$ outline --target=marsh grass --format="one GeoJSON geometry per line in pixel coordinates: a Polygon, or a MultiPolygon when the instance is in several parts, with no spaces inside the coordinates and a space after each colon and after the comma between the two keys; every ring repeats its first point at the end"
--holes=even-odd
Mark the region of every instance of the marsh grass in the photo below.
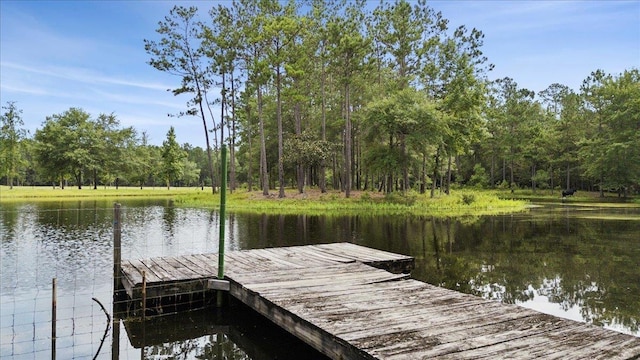
{"type": "MultiPolygon", "coordinates": [[[[381,193],[354,191],[348,200],[339,190],[322,193],[316,189],[309,189],[303,194],[299,194],[294,189],[286,190],[286,197],[281,199],[274,194],[263,196],[261,192],[248,192],[244,190],[238,190],[227,195],[227,210],[239,213],[331,215],[420,215],[453,216],[494,214],[526,210],[528,201],[522,200],[500,199],[496,192],[481,190],[455,190],[449,195],[442,194],[430,199],[429,194],[421,194],[409,191],[405,194],[398,192],[386,195],[381,193]]],[[[168,198],[174,200],[175,206],[198,208],[215,208],[219,206],[219,194],[213,195],[210,189],[190,188],[145,188],[141,189],[132,187],[85,189],[69,188],[64,189],[47,187],[15,187],[11,189],[5,186],[0,186],[0,202],[82,200],[132,198],[168,198]]]]}
{"type": "MultiPolygon", "coordinates": [[[[431,199],[428,194],[419,194],[411,191],[406,194],[398,193],[387,195],[371,192],[352,192],[352,197],[346,199],[342,193],[335,191],[322,193],[315,189],[311,189],[303,194],[299,194],[294,190],[286,191],[286,197],[281,199],[274,195],[264,196],[259,192],[238,191],[228,195],[227,200],[227,209],[234,212],[243,213],[330,215],[384,215],[425,215],[448,216],[477,215],[524,211],[527,207],[528,201],[522,200],[500,199],[495,192],[472,190],[457,190],[448,195],[440,195],[431,199]]],[[[215,207],[219,205],[217,196],[212,197],[207,194],[192,194],[176,197],[176,203],[188,207],[215,207]]]]}
{"type": "MultiPolygon", "coordinates": [[[[636,196],[628,196],[627,198],[619,197],[617,193],[613,193],[605,192],[605,197],[600,197],[600,193],[596,191],[592,192],[586,191],[578,191],[573,195],[565,198],[564,202],[568,204],[572,203],[576,203],[621,204],[640,204],[640,197],[636,196]]],[[[534,193],[531,189],[520,189],[513,192],[512,194],[510,190],[501,190],[496,193],[501,197],[509,199],[520,199],[536,201],[562,201],[561,190],[554,190],[552,193],[550,189],[540,190],[534,193]]]]}

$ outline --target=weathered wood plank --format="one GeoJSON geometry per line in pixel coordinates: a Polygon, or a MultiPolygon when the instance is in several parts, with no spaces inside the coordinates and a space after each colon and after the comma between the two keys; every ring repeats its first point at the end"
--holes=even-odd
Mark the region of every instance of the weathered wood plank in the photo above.
{"type": "Polygon", "coordinates": [[[391,346],[376,349],[376,356],[387,359],[405,359],[409,353],[411,357],[428,358],[436,357],[441,358],[472,359],[485,358],[525,358],[578,359],[593,358],[612,359],[617,358],[626,359],[640,354],[638,342],[628,336],[579,323],[546,315],[542,321],[539,316],[530,318],[541,321],[527,323],[532,327],[523,326],[519,324],[511,324],[501,331],[495,331],[485,334],[481,332],[487,327],[476,329],[475,336],[471,336],[463,341],[452,341],[440,343],[435,343],[431,346],[418,347],[418,344],[399,341],[391,346]],[[557,340],[555,336],[562,336],[557,340]]]}
{"type": "Polygon", "coordinates": [[[261,250],[271,255],[272,258],[279,258],[286,261],[296,267],[304,268],[325,266],[335,264],[335,261],[328,260],[310,256],[302,252],[303,246],[295,246],[297,247],[275,248],[266,248],[261,250]]]}
{"type": "Polygon", "coordinates": [[[295,249],[302,256],[322,260],[326,262],[331,264],[338,263],[352,263],[356,261],[353,256],[346,256],[334,254],[328,252],[315,246],[311,245],[312,246],[301,246],[295,249]]]}
{"type": "Polygon", "coordinates": [[[175,280],[174,275],[166,271],[163,267],[161,258],[153,258],[149,259],[144,259],[140,261],[150,270],[146,274],[152,273],[157,279],[158,277],[159,281],[151,281],[147,277],[147,284],[151,283],[160,282],[171,282],[175,280]]]}
{"type": "Polygon", "coordinates": [[[307,289],[317,287],[322,288],[339,286],[343,285],[369,284],[378,282],[398,280],[407,278],[406,274],[394,274],[385,272],[384,274],[367,272],[355,272],[350,274],[341,276],[323,276],[318,278],[308,279],[291,279],[280,281],[274,281],[266,283],[256,281],[255,283],[243,284],[255,291],[278,290],[285,288],[290,291],[295,291],[296,288],[303,288],[307,289]]]}
{"type": "Polygon", "coordinates": [[[339,243],[335,244],[329,244],[315,245],[321,250],[334,255],[340,255],[349,257],[360,262],[392,272],[397,273],[407,273],[414,269],[414,260],[412,257],[369,248],[349,243],[339,243]]]}
{"type": "Polygon", "coordinates": [[[225,253],[225,269],[232,270],[242,272],[247,272],[256,271],[259,269],[266,269],[265,267],[261,267],[260,262],[256,262],[251,256],[247,256],[247,253],[241,251],[239,252],[229,252],[225,253]]]}
{"type": "Polygon", "coordinates": [[[177,258],[165,257],[163,260],[163,264],[165,268],[169,273],[174,274],[174,279],[178,281],[183,280],[188,280],[202,278],[203,276],[198,272],[193,270],[189,267],[182,264],[177,258]]]}
{"type": "Polygon", "coordinates": [[[217,264],[212,264],[205,262],[199,257],[195,255],[186,255],[177,259],[182,262],[186,265],[187,267],[189,263],[193,267],[194,271],[198,271],[202,276],[217,276],[217,264]]]}
{"type": "Polygon", "coordinates": [[[273,322],[313,347],[318,349],[326,355],[333,359],[374,359],[373,357],[341,341],[332,341],[333,336],[319,328],[298,317],[284,309],[278,307],[274,307],[265,299],[254,292],[250,291],[238,285],[237,283],[231,282],[230,294],[273,322]]]}
{"type": "Polygon", "coordinates": [[[275,256],[272,252],[267,249],[256,249],[251,252],[251,255],[261,257],[266,259],[267,263],[272,263],[273,269],[292,269],[301,268],[304,267],[294,261],[288,259],[284,256],[275,256]]]}
{"type": "Polygon", "coordinates": [[[315,245],[316,247],[325,251],[330,254],[346,256],[358,261],[365,263],[373,261],[393,261],[406,259],[410,259],[411,257],[404,255],[389,252],[365,247],[350,243],[335,243],[331,244],[325,244],[315,245]]]}
{"type": "Polygon", "coordinates": [[[238,274],[235,279],[242,282],[247,285],[273,284],[272,287],[279,287],[275,282],[294,280],[311,280],[328,279],[346,277],[350,278],[359,274],[363,275],[378,276],[382,277],[389,274],[388,272],[376,269],[360,263],[354,263],[350,264],[345,264],[321,267],[315,267],[295,269],[281,269],[257,273],[238,274]]]}
{"type": "MultiPolygon", "coordinates": [[[[412,258],[347,243],[339,243],[226,252],[225,272],[231,294],[274,322],[325,354],[336,359],[369,359],[448,358],[456,359],[507,358],[581,359],[588,358],[640,358],[640,339],[589,325],[555,317],[513,305],[507,305],[430,285],[366,265],[404,271],[412,266],[412,258]]],[[[207,291],[209,280],[217,276],[217,254],[194,254],[175,257],[122,261],[123,283],[130,297],[139,291],[142,270],[146,272],[151,296],[179,295],[207,291]]]]}
{"type": "Polygon", "coordinates": [[[144,270],[146,279],[147,281],[158,282],[163,281],[156,276],[154,272],[150,269],[140,260],[129,260],[122,262],[123,272],[125,269],[129,269],[129,265],[131,267],[130,271],[125,272],[124,274],[132,279],[135,284],[142,283],[142,274],[144,270]]]}

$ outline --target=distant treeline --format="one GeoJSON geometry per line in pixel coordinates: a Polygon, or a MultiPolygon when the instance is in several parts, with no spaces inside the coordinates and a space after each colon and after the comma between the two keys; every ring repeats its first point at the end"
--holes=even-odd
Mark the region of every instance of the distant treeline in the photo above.
{"type": "Polygon", "coordinates": [[[115,114],[94,116],[76,108],[48,117],[31,138],[22,129],[21,110],[11,101],[3,108],[0,156],[1,181],[10,184],[35,184],[112,185],[215,186],[220,177],[218,172],[220,144],[229,147],[229,186],[259,187],[266,194],[275,189],[284,197],[284,186],[297,186],[302,193],[305,186],[341,189],[348,198],[352,189],[388,192],[411,190],[426,192],[455,183],[466,186],[521,188],[572,188],[626,193],[640,191],[640,71],[632,68],[613,75],[597,69],[587,76],[578,91],[557,83],[538,93],[519,87],[514,79],[487,80],[492,66],[482,52],[483,32],[462,26],[450,30],[448,20],[423,2],[382,3],[373,8],[366,2],[319,1],[296,2],[240,0],[216,6],[205,13],[193,8],[175,7],[159,24],[156,38],[144,41],[153,68],[176,75],[175,94],[188,94],[191,98],[180,115],[201,117],[209,149],[176,144],[174,128],[170,128],[163,146],[148,145],[145,133],[121,127],[115,114]]]}

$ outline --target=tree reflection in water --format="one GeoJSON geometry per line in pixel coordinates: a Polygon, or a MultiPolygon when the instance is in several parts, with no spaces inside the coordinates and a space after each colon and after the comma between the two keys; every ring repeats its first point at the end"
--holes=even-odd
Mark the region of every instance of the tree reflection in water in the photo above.
{"type": "Polygon", "coordinates": [[[432,239],[423,243],[418,261],[414,276],[429,283],[507,303],[516,303],[564,317],[572,317],[571,312],[580,314],[581,320],[598,325],[611,327],[640,336],[640,220],[595,220],[575,217],[538,216],[534,214],[483,218],[467,224],[460,220],[451,221],[440,219],[423,223],[433,228],[422,235],[432,239]],[[536,305],[544,302],[559,304],[555,309],[536,305]]]}

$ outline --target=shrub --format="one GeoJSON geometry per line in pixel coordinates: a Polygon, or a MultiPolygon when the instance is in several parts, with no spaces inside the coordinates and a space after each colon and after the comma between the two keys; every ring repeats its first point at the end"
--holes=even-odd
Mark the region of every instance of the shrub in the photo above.
{"type": "Polygon", "coordinates": [[[489,179],[483,166],[477,163],[474,167],[474,173],[469,180],[468,184],[477,188],[486,188],[489,182],[489,179]]]}
{"type": "Polygon", "coordinates": [[[386,203],[404,205],[408,206],[412,206],[416,202],[417,198],[417,194],[412,191],[408,191],[404,193],[400,192],[394,192],[385,194],[384,200],[386,203]]]}
{"type": "Polygon", "coordinates": [[[371,196],[368,192],[365,192],[361,194],[359,200],[363,202],[370,202],[372,201],[372,197],[371,196]]]}
{"type": "Polygon", "coordinates": [[[461,195],[463,196],[461,197],[462,201],[465,205],[471,205],[475,200],[475,195],[473,194],[468,194],[466,193],[461,195]]]}

